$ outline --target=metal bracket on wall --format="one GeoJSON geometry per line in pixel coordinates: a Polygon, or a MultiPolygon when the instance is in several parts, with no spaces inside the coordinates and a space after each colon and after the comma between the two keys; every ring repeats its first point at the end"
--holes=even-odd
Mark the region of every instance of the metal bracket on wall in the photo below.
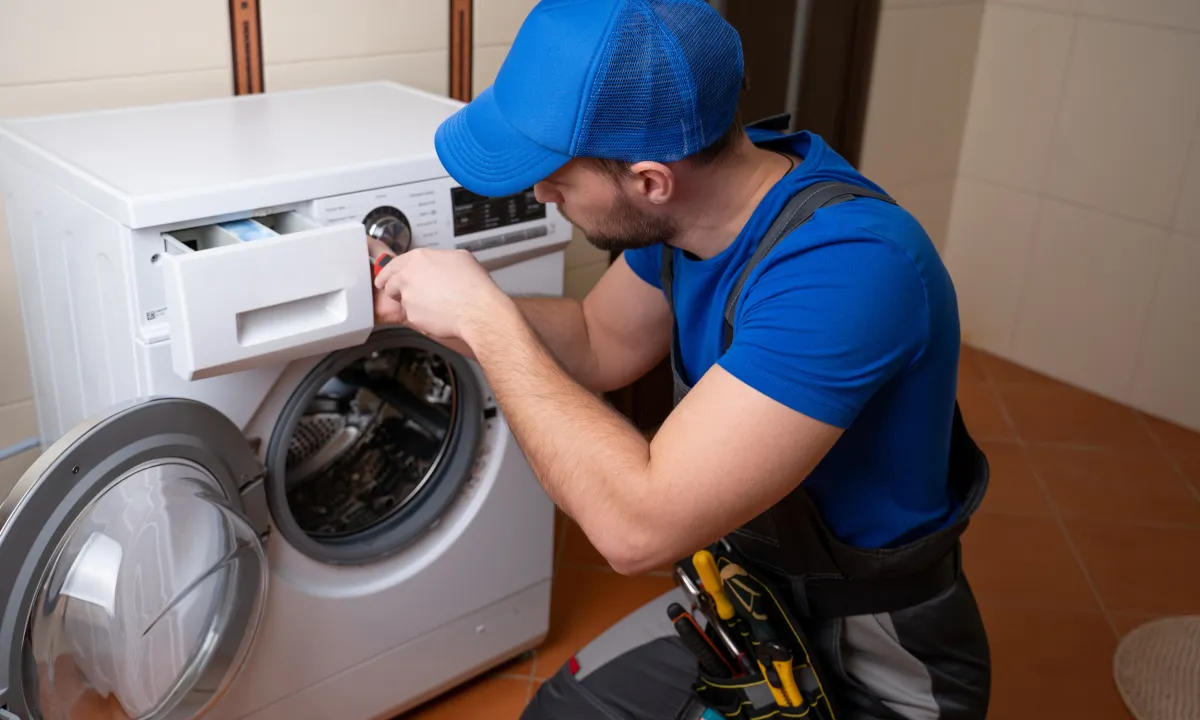
{"type": "Polygon", "coordinates": [[[263,93],[264,89],[261,32],[260,0],[229,0],[233,60],[234,90],[236,95],[263,93]]]}
{"type": "Polygon", "coordinates": [[[473,13],[474,0],[450,0],[450,63],[449,94],[451,98],[468,103],[473,97],[473,13]]]}

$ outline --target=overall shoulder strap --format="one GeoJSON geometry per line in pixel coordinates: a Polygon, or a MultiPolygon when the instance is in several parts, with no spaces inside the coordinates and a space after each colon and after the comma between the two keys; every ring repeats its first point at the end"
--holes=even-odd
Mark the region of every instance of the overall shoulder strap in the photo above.
{"type": "MultiPolygon", "coordinates": [[[[864,187],[847,183],[825,181],[808,186],[792,197],[760,241],[754,253],[741,272],[728,297],[724,313],[724,348],[728,349],[732,342],[734,320],[740,296],[750,275],[755,268],[782,239],[812,218],[817,210],[860,197],[872,198],[895,204],[894,200],[886,195],[864,187]]],[[[668,252],[664,257],[664,268],[668,268],[667,260],[668,252]]]]}

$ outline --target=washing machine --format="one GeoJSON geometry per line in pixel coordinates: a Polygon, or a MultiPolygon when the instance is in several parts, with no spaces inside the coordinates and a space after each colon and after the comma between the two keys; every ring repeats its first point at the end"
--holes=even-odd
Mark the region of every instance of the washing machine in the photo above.
{"type": "Polygon", "coordinates": [[[86,717],[239,720],[370,720],[393,717],[539,644],[549,628],[554,512],[473,361],[405,328],[375,328],[366,236],[376,236],[401,253],[413,247],[459,248],[473,253],[509,294],[561,296],[569,223],[530,192],[485,199],[458,186],[441,167],[433,147],[434,131],[462,104],[399,84],[374,83],[0,122],[0,174],[27,341],[43,453],[13,487],[0,490],[0,709],[22,720],[86,717]]]}

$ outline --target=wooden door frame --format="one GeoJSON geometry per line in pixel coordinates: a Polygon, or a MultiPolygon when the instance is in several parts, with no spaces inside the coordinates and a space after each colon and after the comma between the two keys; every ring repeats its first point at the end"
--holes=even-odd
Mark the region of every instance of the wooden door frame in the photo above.
{"type": "Polygon", "coordinates": [[[229,0],[233,82],[234,95],[259,94],[265,91],[263,59],[260,4],[258,0],[229,0]]]}
{"type": "Polygon", "coordinates": [[[474,0],[449,0],[450,22],[449,67],[449,97],[462,102],[469,102],[474,96],[473,88],[474,0]]]}

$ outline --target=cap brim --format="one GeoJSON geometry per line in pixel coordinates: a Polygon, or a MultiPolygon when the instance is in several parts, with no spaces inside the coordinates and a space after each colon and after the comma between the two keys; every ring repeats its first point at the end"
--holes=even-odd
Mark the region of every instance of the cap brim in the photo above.
{"type": "Polygon", "coordinates": [[[492,90],[488,88],[467,105],[444,122],[435,133],[435,147],[441,162],[451,177],[471,192],[488,197],[506,196],[526,190],[555,172],[570,160],[569,156],[548,149],[532,141],[507,122],[502,115],[492,90]]]}

